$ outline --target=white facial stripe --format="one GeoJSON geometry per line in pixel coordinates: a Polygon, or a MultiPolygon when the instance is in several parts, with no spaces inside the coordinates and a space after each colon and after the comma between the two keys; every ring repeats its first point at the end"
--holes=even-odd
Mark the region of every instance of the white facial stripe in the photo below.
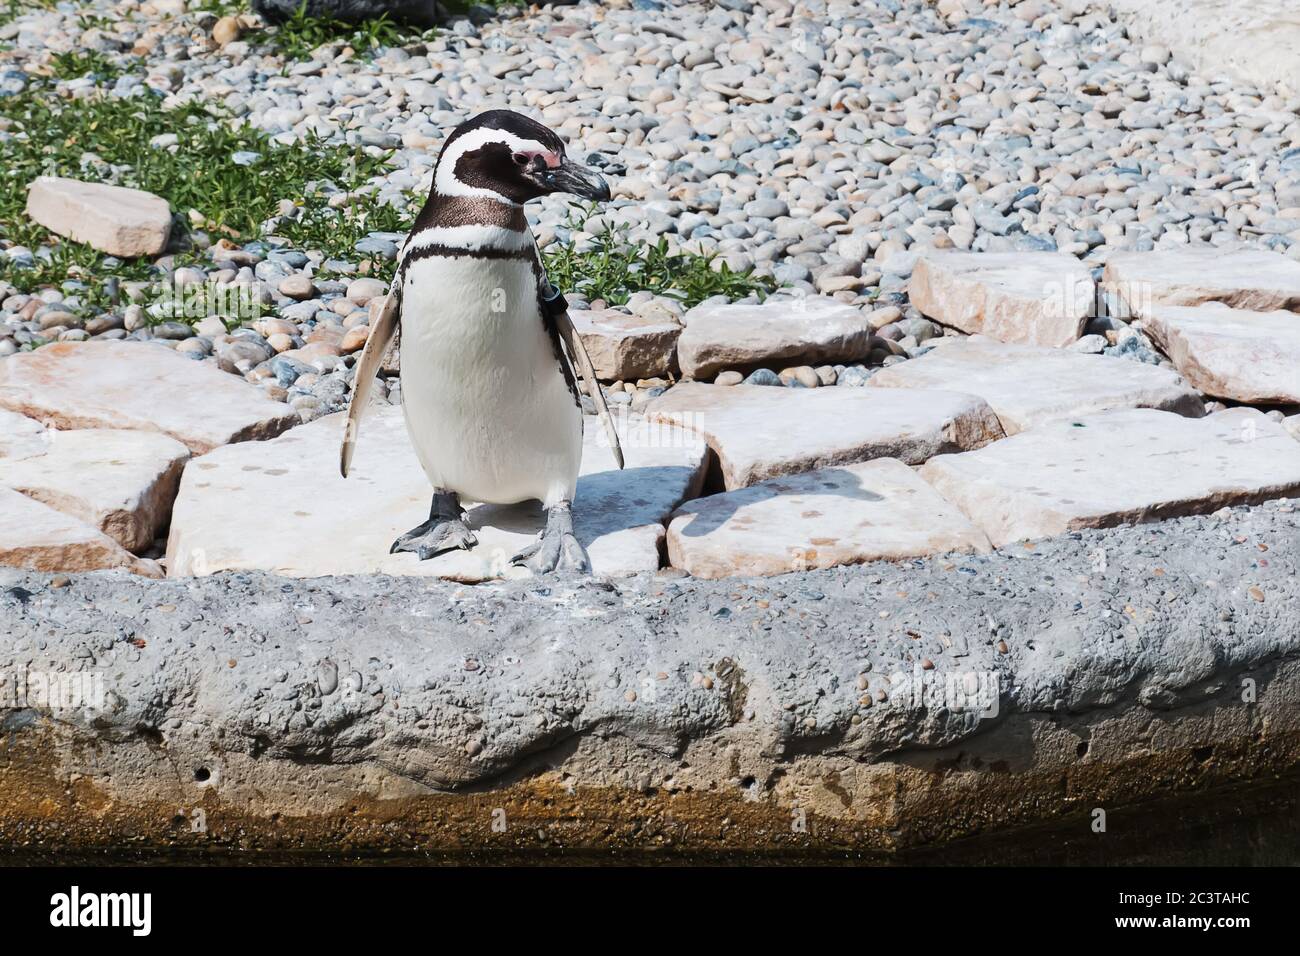
{"type": "Polygon", "coordinates": [[[473,250],[488,248],[514,250],[530,248],[532,240],[528,233],[490,225],[471,224],[451,227],[428,227],[410,237],[409,246],[411,250],[434,245],[442,245],[473,250]]]}
{"type": "Polygon", "coordinates": [[[506,143],[513,152],[538,153],[552,152],[545,145],[535,140],[521,138],[507,131],[485,127],[473,130],[460,137],[442,156],[435,171],[435,183],[438,193],[447,196],[457,196],[491,198],[518,205],[497,192],[485,188],[469,186],[455,177],[455,167],[461,157],[489,143],[496,142],[506,143]]]}

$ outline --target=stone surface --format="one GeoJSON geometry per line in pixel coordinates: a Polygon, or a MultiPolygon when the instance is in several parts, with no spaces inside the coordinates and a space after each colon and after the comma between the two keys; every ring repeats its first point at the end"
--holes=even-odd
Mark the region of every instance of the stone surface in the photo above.
{"type": "MultiPolygon", "coordinates": [[[[479,544],[471,550],[452,552],[421,562],[412,553],[388,554],[392,541],[427,518],[431,489],[409,443],[400,407],[376,405],[364,420],[350,478],[340,477],[337,464],[344,415],[338,414],[317,420],[271,442],[228,446],[197,460],[185,471],[172,520],[166,560],[170,576],[200,575],[231,569],[264,569],[295,576],[370,573],[433,575],[469,582],[528,573],[508,566],[510,558],[529,544],[544,522],[538,505],[466,505],[479,544]]],[[[614,575],[658,568],[662,524],[675,506],[698,487],[704,456],[703,445],[677,428],[629,424],[624,446],[627,468],[617,471],[597,420],[587,420],[582,470],[574,505],[575,533],[588,550],[595,574],[614,575]]]]}
{"type": "Polygon", "coordinates": [[[166,246],[171,231],[171,212],[166,200],[145,191],[58,177],[39,177],[31,184],[28,194],[26,213],[29,218],[55,233],[86,244],[114,256],[133,257],[158,255],[166,246]]]}
{"type": "Polygon", "coordinates": [[[945,388],[979,396],[994,409],[1007,436],[1042,423],[1114,408],[1142,407],[1162,409],[1197,418],[1204,414],[1204,400],[1175,373],[1163,368],[1119,359],[1058,349],[1001,343],[983,336],[974,336],[945,345],[913,360],[878,370],[867,383],[872,386],[915,388],[945,388]]]}
{"type": "Polygon", "coordinates": [[[1226,251],[1210,247],[1194,247],[1178,249],[1115,253],[1106,260],[1102,283],[1105,289],[1118,295],[1130,314],[1145,318],[1154,307],[1162,305],[1192,306],[1208,302],[1218,302],[1231,307],[1256,311],[1300,308],[1300,263],[1274,252],[1250,249],[1226,251]]]}
{"type": "Polygon", "coordinates": [[[665,375],[676,370],[676,342],[682,330],[679,324],[612,311],[595,312],[586,310],[571,310],[570,315],[593,364],[598,378],[604,381],[631,380],[665,375]]]}
{"type": "Polygon", "coordinates": [[[796,364],[793,360],[814,364],[836,361],[857,361],[867,357],[872,328],[865,314],[859,309],[827,298],[811,297],[803,299],[774,301],[759,305],[701,305],[689,311],[684,318],[685,328],[678,341],[678,360],[683,376],[704,380],[727,368],[774,364],[782,366],[796,364]]]}
{"type": "Polygon", "coordinates": [[[1086,528],[1105,527],[1215,510],[1226,505],[1256,502],[1300,494],[1300,447],[1280,425],[1252,409],[1238,407],[1197,420],[1150,409],[1114,410],[1043,426],[970,453],[933,458],[919,472],[942,495],[959,506],[997,547],[1086,528]]]}
{"type": "Polygon", "coordinates": [[[49,430],[38,421],[0,408],[0,463],[7,459],[18,459],[41,453],[47,449],[49,440],[49,430]]]}
{"type": "Polygon", "coordinates": [[[697,577],[712,578],[739,575],[773,575],[878,560],[894,560],[951,552],[985,551],[990,547],[986,536],[899,460],[886,458],[772,479],[748,487],[687,502],[673,516],[667,532],[669,563],[697,577]]]}
{"type": "Polygon", "coordinates": [[[1171,46],[1179,58],[1207,76],[1227,75],[1267,90],[1274,87],[1291,95],[1300,95],[1300,77],[1296,69],[1295,50],[1300,47],[1300,21],[1290,0],[1254,0],[1246,4],[1233,0],[1188,0],[1172,5],[1156,0],[1112,0],[1111,4],[1134,37],[1171,46]]]}
{"type": "Polygon", "coordinates": [[[190,456],[187,447],[172,438],[151,432],[101,429],[47,432],[44,452],[20,458],[0,458],[0,483],[96,528],[128,550],[135,552],[146,549],[166,526],[183,467],[190,456]]]}
{"type": "Polygon", "coordinates": [[[1249,403],[1300,403],[1300,314],[1282,310],[1259,312],[1227,308],[1216,303],[1197,307],[1155,306],[1143,321],[1144,327],[1185,377],[1200,390],[1216,397],[1249,403]]]}
{"type": "Polygon", "coordinates": [[[792,389],[750,385],[724,386],[685,382],[645,406],[647,418],[676,424],[702,435],[716,455],[725,489],[734,490],[762,480],[819,468],[890,457],[915,465],[935,454],[977,448],[1004,435],[993,410],[978,397],[949,391],[845,388],[792,389]]]}
{"type": "MultiPolygon", "coordinates": [[[[436,852],[471,863],[495,852],[526,858],[675,859],[709,851],[770,861],[801,851],[871,856],[930,846],[929,862],[979,850],[955,838],[983,833],[985,862],[1057,862],[1068,845],[1088,863],[1112,865],[1135,818],[1103,840],[1014,839],[1017,828],[1054,823],[1075,834],[1095,807],[1139,805],[1292,774],[1300,759],[1300,501],[1141,526],[1079,532],[1024,549],[831,569],[769,579],[528,580],[473,588],[430,579],[359,576],[301,581],[254,572],[145,582],[126,575],[78,575],[60,589],[44,574],[0,570],[0,671],[10,673],[29,660],[52,672],[104,672],[105,704],[53,713],[39,706],[11,714],[0,771],[0,841],[59,857],[130,847],[134,860],[153,849],[166,860],[263,859],[260,852],[304,850],[427,861],[436,852]],[[165,825],[180,807],[207,807],[207,830],[165,825]],[[791,837],[791,807],[806,808],[809,832],[791,837]],[[505,833],[489,833],[492,808],[514,822],[505,833]],[[1243,705],[1242,675],[1256,682],[1257,698],[1243,705]]],[[[1204,830],[1188,832],[1190,862],[1204,861],[1204,830]]],[[[1242,789],[1234,787],[1230,813],[1240,813],[1242,789]]],[[[1156,825],[1162,856],[1172,834],[1156,825]]]]}
{"type": "Polygon", "coordinates": [[[284,405],[266,398],[258,389],[210,364],[194,362],[166,348],[127,342],[104,341],[48,345],[35,351],[14,355],[0,363],[0,406],[60,429],[99,428],[156,431],[177,439],[198,455],[226,443],[270,438],[298,423],[298,415],[284,405]]]}
{"type": "Polygon", "coordinates": [[[110,538],[91,526],[9,488],[0,486],[0,566],[15,567],[44,572],[76,572],[119,568],[148,576],[161,576],[156,562],[138,559],[110,538]]]}
{"type": "Polygon", "coordinates": [[[928,317],[969,333],[982,333],[1002,341],[1053,347],[1064,347],[1079,339],[1094,301],[1094,286],[1088,269],[1071,255],[1045,252],[988,253],[926,252],[917,262],[907,287],[911,303],[928,317]]]}

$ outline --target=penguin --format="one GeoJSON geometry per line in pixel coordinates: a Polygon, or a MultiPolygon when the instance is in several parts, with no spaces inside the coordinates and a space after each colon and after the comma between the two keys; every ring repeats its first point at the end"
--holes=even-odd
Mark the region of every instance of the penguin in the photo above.
{"type": "Polygon", "coordinates": [[[471,549],[478,541],[466,523],[462,500],[503,505],[538,499],[546,511],[545,528],[533,543],[510,560],[536,574],[556,572],[591,573],[589,557],[573,533],[572,508],[583,447],[583,417],[578,382],[580,376],[605,425],[620,469],[623,456],[589,358],[570,320],[563,295],[550,285],[523,209],[526,202],[557,191],[597,202],[610,199],[609,186],[597,172],[568,159],[562,139],[546,126],[511,110],[490,110],[461,123],[445,140],[435,164],[431,192],[400,251],[394,280],[357,366],[339,465],[346,478],[372,382],[394,336],[399,342],[404,416],[410,441],[434,491],[428,520],[397,538],[389,553],[412,552],[422,561],[454,549],[471,549]]]}

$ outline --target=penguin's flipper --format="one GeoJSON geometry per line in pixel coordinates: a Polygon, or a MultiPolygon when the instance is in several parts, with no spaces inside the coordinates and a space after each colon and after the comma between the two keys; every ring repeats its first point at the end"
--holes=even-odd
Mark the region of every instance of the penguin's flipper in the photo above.
{"type": "Polygon", "coordinates": [[[613,455],[620,470],[624,467],[624,459],[617,431],[598,381],[592,362],[566,309],[553,314],[556,326],[574,362],[605,429],[613,455]]]}
{"type": "Polygon", "coordinates": [[[400,286],[395,278],[380,314],[373,324],[361,357],[356,366],[353,381],[353,392],[350,404],[341,448],[340,465],[341,473],[346,479],[355,448],[361,420],[369,400],[371,389],[383,359],[400,326],[400,286]]]}

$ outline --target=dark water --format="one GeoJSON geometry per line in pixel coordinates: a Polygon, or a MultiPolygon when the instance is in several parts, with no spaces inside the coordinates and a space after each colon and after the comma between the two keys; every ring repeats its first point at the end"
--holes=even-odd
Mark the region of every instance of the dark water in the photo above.
{"type": "Polygon", "coordinates": [[[531,852],[404,853],[400,854],[207,851],[164,852],[126,848],[100,854],[0,848],[0,866],[53,865],[196,865],[229,866],[350,865],[403,866],[452,865],[659,865],[710,864],[769,866],[787,864],[899,865],[1300,866],[1300,776],[1209,791],[1198,796],[1107,810],[1106,833],[1093,833],[1090,815],[1020,831],[1002,831],[934,847],[891,854],[847,852],[744,853],[694,853],[672,850],[619,853],[555,849],[531,852]]]}

